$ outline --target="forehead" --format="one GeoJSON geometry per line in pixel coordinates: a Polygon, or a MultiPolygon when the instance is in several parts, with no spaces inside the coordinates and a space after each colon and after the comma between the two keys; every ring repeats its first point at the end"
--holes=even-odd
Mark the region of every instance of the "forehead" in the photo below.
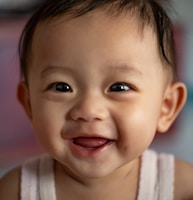
{"type": "Polygon", "coordinates": [[[41,22],[37,27],[34,36],[32,46],[32,52],[31,57],[33,58],[31,63],[36,62],[46,65],[48,63],[55,62],[62,63],[63,61],[68,64],[77,62],[76,64],[86,60],[89,62],[90,60],[95,61],[97,60],[104,63],[107,62],[111,63],[119,61],[126,61],[138,63],[141,65],[146,61],[146,64],[152,66],[154,62],[161,69],[163,69],[161,62],[156,36],[151,26],[146,26],[142,28],[140,21],[130,13],[126,13],[118,16],[112,16],[100,11],[92,12],[76,18],[69,18],[66,16],[62,16],[50,21],[41,22]]]}
{"type": "Polygon", "coordinates": [[[150,25],[144,25],[136,16],[131,13],[125,13],[114,16],[106,13],[102,11],[94,11],[89,13],[88,13],[76,18],[72,18],[64,15],[48,21],[44,21],[38,24],[34,34],[32,46],[34,48],[39,44],[46,44],[46,40],[51,39],[55,39],[56,44],[58,40],[64,40],[68,38],[67,40],[73,40],[77,38],[81,38],[84,42],[84,36],[87,37],[89,36],[96,40],[100,39],[100,38],[108,42],[108,41],[116,38],[118,43],[121,39],[125,39],[135,35],[136,40],[143,42],[149,42],[154,48],[157,53],[158,49],[157,39],[156,35],[153,29],[150,25]]]}
{"type": "Polygon", "coordinates": [[[156,39],[155,29],[152,24],[148,24],[143,20],[136,14],[132,12],[124,12],[116,15],[110,14],[105,11],[101,10],[97,10],[93,11],[77,17],[73,17],[68,15],[64,15],[56,17],[52,19],[43,21],[38,24],[36,28],[35,34],[44,33],[42,32],[46,33],[46,30],[50,29],[52,30],[57,29],[56,31],[61,28],[61,26],[66,28],[66,32],[67,32],[69,28],[78,29],[87,29],[91,27],[91,25],[93,29],[94,27],[97,28],[93,30],[97,33],[96,31],[100,31],[105,30],[107,33],[108,29],[104,27],[106,26],[111,29],[108,30],[119,30],[128,31],[131,27],[132,26],[133,31],[134,31],[139,34],[137,35],[142,37],[146,32],[151,33],[156,39]]]}

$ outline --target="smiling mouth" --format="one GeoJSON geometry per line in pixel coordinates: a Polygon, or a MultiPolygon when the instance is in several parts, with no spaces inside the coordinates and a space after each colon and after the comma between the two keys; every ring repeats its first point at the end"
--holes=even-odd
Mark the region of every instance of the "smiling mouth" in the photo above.
{"type": "Polygon", "coordinates": [[[73,138],[73,143],[78,146],[82,148],[82,149],[93,150],[104,147],[105,146],[111,144],[112,140],[106,139],[107,138],[95,137],[76,137],[78,138],[73,138]]]}

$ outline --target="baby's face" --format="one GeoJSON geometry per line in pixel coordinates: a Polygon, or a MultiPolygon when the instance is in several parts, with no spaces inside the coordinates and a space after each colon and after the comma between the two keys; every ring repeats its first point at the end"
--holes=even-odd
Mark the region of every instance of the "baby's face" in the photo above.
{"type": "Polygon", "coordinates": [[[91,13],[74,19],[68,20],[64,17],[49,23],[43,23],[37,28],[33,42],[30,65],[28,73],[29,87],[29,94],[31,118],[37,136],[44,147],[55,159],[59,161],[73,173],[83,177],[92,178],[96,178],[108,175],[127,163],[137,158],[150,144],[159,125],[164,94],[167,87],[166,73],[161,63],[155,36],[150,28],[145,27],[143,35],[138,26],[138,22],[134,19],[119,17],[112,17],[100,12],[96,12],[95,14],[91,13]]]}

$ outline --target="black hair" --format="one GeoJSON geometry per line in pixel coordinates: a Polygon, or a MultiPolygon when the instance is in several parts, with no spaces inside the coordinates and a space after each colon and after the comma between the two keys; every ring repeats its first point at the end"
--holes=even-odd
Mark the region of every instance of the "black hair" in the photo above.
{"type": "MultiPolygon", "coordinates": [[[[38,9],[31,17],[28,21],[22,33],[19,44],[19,56],[20,62],[21,76],[27,81],[27,67],[29,62],[31,47],[33,40],[33,36],[37,26],[41,22],[48,21],[56,18],[63,15],[69,15],[71,18],[80,16],[97,9],[102,9],[108,14],[120,14],[126,12],[131,12],[135,14],[139,17],[142,26],[151,25],[157,37],[160,53],[161,58],[166,64],[171,72],[173,77],[177,76],[176,75],[176,65],[175,46],[173,32],[173,26],[171,21],[165,10],[161,4],[161,0],[45,0],[44,2],[38,9]]],[[[162,3],[167,1],[162,0],[162,3]]]]}

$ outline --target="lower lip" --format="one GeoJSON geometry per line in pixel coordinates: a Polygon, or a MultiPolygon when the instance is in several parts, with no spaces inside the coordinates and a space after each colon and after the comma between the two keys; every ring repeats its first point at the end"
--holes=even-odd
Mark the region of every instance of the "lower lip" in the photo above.
{"type": "Polygon", "coordinates": [[[79,157],[91,157],[99,155],[101,153],[111,146],[113,146],[111,145],[115,142],[114,141],[110,141],[101,146],[97,148],[85,148],[78,145],[74,144],[73,140],[70,140],[69,143],[70,149],[72,150],[73,154],[79,157]]]}

